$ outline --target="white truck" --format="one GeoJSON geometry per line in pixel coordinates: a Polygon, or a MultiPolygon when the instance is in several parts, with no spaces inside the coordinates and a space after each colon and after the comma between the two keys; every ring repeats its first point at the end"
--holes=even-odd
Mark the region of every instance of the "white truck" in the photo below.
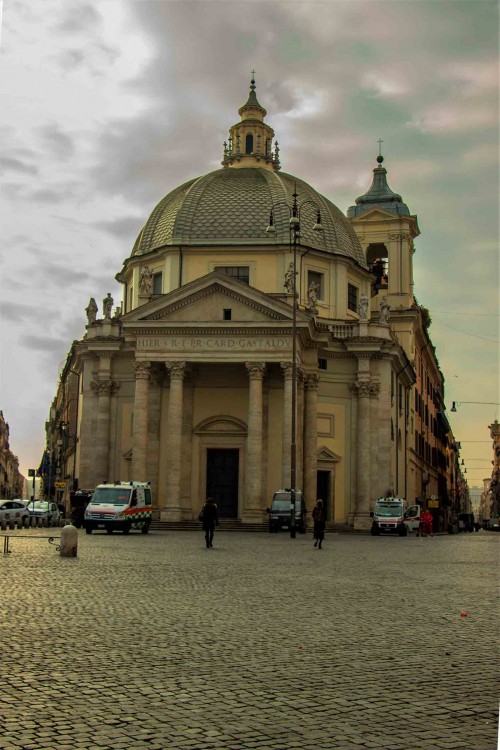
{"type": "Polygon", "coordinates": [[[419,505],[412,505],[406,509],[406,502],[403,498],[391,497],[381,498],[376,500],[374,510],[371,514],[372,518],[371,535],[376,536],[385,533],[397,534],[400,536],[406,536],[413,531],[418,532],[420,521],[421,509],[419,505]]]}
{"type": "Polygon", "coordinates": [[[144,534],[148,533],[152,517],[152,502],[150,483],[118,481],[112,484],[105,483],[97,486],[85,510],[83,525],[87,534],[91,534],[94,529],[104,528],[109,535],[115,530],[128,534],[131,529],[138,529],[144,534]]]}

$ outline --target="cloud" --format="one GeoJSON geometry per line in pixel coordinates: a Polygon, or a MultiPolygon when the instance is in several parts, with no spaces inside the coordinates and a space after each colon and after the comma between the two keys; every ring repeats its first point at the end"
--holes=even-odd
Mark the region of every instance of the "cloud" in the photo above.
{"type": "Polygon", "coordinates": [[[37,175],[39,171],[37,167],[32,164],[29,164],[22,160],[14,157],[2,156],[4,157],[0,157],[0,169],[7,171],[16,172],[20,174],[37,175]]]}
{"type": "Polygon", "coordinates": [[[54,27],[56,31],[61,31],[64,33],[76,34],[87,33],[95,33],[96,29],[101,26],[102,19],[94,4],[88,3],[79,3],[77,8],[72,7],[54,27]]]}
{"type": "Polygon", "coordinates": [[[13,302],[1,301],[0,304],[0,318],[5,321],[7,320],[15,322],[19,322],[27,319],[34,318],[36,314],[36,308],[31,305],[13,302]]]}
{"type": "Polygon", "coordinates": [[[498,120],[498,114],[494,104],[469,107],[459,105],[453,102],[449,103],[445,102],[436,106],[432,106],[418,114],[407,124],[425,133],[443,133],[482,130],[491,127],[496,127],[498,120]]]}
{"type": "Polygon", "coordinates": [[[75,149],[74,140],[65,132],[61,128],[59,124],[55,122],[51,122],[38,129],[44,148],[49,150],[52,156],[63,160],[67,160],[74,155],[75,149]]]}
{"type": "Polygon", "coordinates": [[[137,236],[143,225],[146,217],[142,215],[139,217],[123,217],[116,219],[95,222],[95,226],[103,229],[107,232],[131,244],[137,236]]]}
{"type": "Polygon", "coordinates": [[[406,95],[411,92],[409,85],[399,76],[396,72],[386,71],[370,71],[363,76],[361,83],[361,87],[370,92],[376,97],[387,98],[398,98],[406,95]]]}
{"type": "Polygon", "coordinates": [[[37,351],[49,354],[59,354],[68,348],[68,341],[63,338],[57,338],[46,336],[28,334],[20,338],[21,343],[25,345],[31,351],[37,351]]]}

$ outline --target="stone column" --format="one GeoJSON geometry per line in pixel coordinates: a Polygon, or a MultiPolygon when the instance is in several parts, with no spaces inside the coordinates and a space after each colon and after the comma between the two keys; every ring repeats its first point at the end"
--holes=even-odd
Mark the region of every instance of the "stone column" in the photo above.
{"type": "Polygon", "coordinates": [[[146,464],[146,460],[148,448],[148,396],[149,388],[150,362],[142,361],[134,361],[133,366],[135,373],[134,427],[133,432],[132,477],[133,481],[139,481],[143,482],[148,481],[146,464]]]}
{"type": "Polygon", "coordinates": [[[316,500],[317,484],[317,396],[319,385],[319,378],[316,372],[305,376],[305,419],[304,442],[304,496],[307,506],[310,508],[314,506],[316,500]]]}
{"type": "Polygon", "coordinates": [[[181,478],[183,406],[183,382],[186,363],[182,361],[164,362],[170,374],[170,393],[169,398],[166,443],[167,461],[167,507],[161,514],[161,520],[176,521],[181,519],[181,478]]]}
{"type": "Polygon", "coordinates": [[[262,439],[263,405],[262,387],[265,368],[265,363],[255,362],[245,362],[249,375],[248,432],[247,443],[246,468],[246,494],[242,520],[247,522],[258,521],[262,520],[262,500],[261,496],[262,474],[262,439]]]}
{"type": "Polygon", "coordinates": [[[158,508],[159,465],[160,447],[161,414],[162,388],[165,374],[163,369],[154,369],[152,368],[150,372],[150,379],[148,399],[148,423],[147,428],[148,438],[146,464],[147,470],[147,481],[151,481],[151,488],[153,504],[154,508],[158,508]]]}
{"type": "Polygon", "coordinates": [[[382,489],[379,455],[379,445],[381,444],[379,430],[380,423],[379,418],[379,403],[380,383],[371,381],[370,386],[370,445],[370,468],[371,486],[370,488],[372,497],[379,497],[385,494],[385,488],[382,489]]]}
{"type": "Polygon", "coordinates": [[[357,415],[356,468],[356,510],[354,520],[354,529],[367,529],[370,525],[370,400],[371,385],[369,381],[359,381],[351,388],[357,395],[358,402],[357,415]]]}
{"type": "Polygon", "coordinates": [[[297,433],[296,438],[297,446],[296,450],[297,454],[296,461],[296,484],[298,489],[304,490],[304,475],[303,471],[304,465],[304,373],[299,367],[297,370],[297,418],[296,423],[297,433]]]}
{"type": "Polygon", "coordinates": [[[108,481],[113,481],[114,478],[109,476],[110,425],[111,403],[111,395],[117,384],[110,378],[99,379],[97,385],[98,394],[97,417],[97,426],[95,442],[95,483],[98,484],[108,481]]]}
{"type": "Polygon", "coordinates": [[[186,374],[184,385],[184,403],[182,421],[183,421],[182,430],[183,438],[181,484],[181,513],[182,519],[193,519],[192,500],[193,448],[193,419],[195,387],[196,373],[191,369],[186,374]]]}
{"type": "Polygon", "coordinates": [[[292,412],[292,389],[293,385],[292,378],[292,363],[284,362],[280,362],[284,377],[283,402],[283,424],[282,447],[282,471],[281,488],[290,487],[291,477],[291,434],[292,412]]]}

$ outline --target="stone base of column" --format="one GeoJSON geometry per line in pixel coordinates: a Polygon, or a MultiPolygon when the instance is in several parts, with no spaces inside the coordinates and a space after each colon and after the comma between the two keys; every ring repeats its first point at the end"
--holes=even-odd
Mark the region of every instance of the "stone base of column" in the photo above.
{"type": "Polygon", "coordinates": [[[353,526],[355,530],[362,531],[370,531],[372,523],[372,519],[368,513],[360,513],[362,512],[354,514],[353,522],[353,526]]]}
{"type": "Polygon", "coordinates": [[[243,511],[241,518],[241,524],[249,523],[261,523],[268,520],[268,516],[267,512],[258,509],[254,510],[251,509],[243,511]]]}
{"type": "Polygon", "coordinates": [[[167,509],[160,509],[160,521],[172,522],[184,520],[183,514],[181,508],[169,508],[167,509]]]}

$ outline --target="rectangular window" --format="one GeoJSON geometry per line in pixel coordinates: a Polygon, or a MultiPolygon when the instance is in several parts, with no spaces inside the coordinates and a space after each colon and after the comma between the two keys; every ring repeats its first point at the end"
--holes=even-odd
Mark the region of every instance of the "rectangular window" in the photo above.
{"type": "Polygon", "coordinates": [[[316,293],[317,295],[317,299],[322,300],[324,299],[324,275],[321,273],[309,270],[307,276],[307,288],[309,289],[312,283],[317,284],[317,289],[316,293]]]}
{"type": "Polygon", "coordinates": [[[358,311],[358,288],[350,283],[348,285],[348,309],[357,313],[358,311]]]}
{"type": "Polygon", "coordinates": [[[219,273],[223,273],[229,277],[234,278],[243,283],[249,284],[249,266],[217,266],[213,269],[219,273]]]}
{"type": "Polygon", "coordinates": [[[223,312],[223,319],[226,320],[231,320],[232,318],[232,310],[230,309],[224,309],[223,312]]]}
{"type": "Polygon", "coordinates": [[[153,274],[153,285],[152,292],[154,295],[163,293],[162,284],[162,276],[163,276],[162,272],[158,272],[153,274]]]}
{"type": "Polygon", "coordinates": [[[321,358],[319,358],[318,361],[318,369],[325,370],[327,370],[327,359],[321,358]]]}

